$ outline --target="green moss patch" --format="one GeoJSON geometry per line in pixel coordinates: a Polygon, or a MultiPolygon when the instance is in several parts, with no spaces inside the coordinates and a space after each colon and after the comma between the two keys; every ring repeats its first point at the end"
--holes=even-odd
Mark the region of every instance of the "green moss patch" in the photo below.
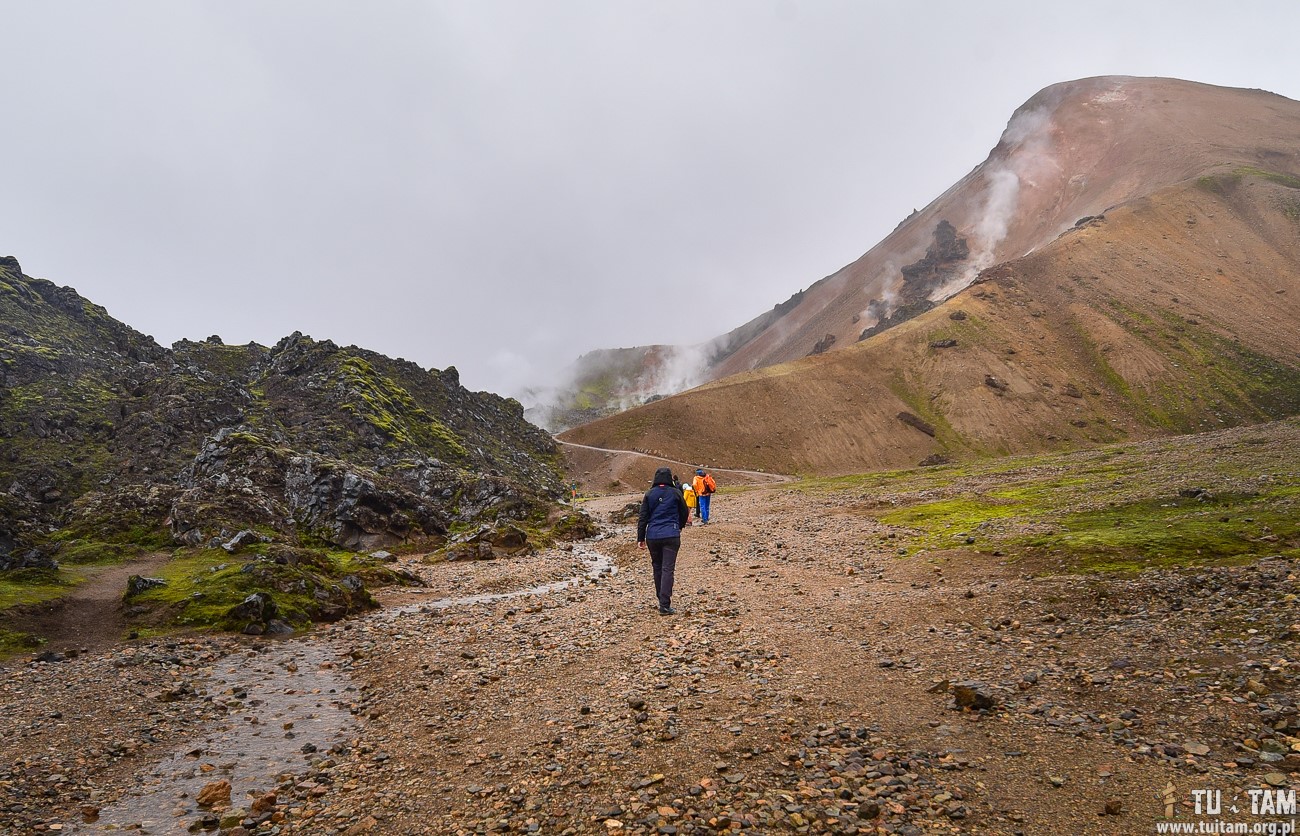
{"type": "Polygon", "coordinates": [[[39,637],[29,633],[0,629],[0,658],[14,654],[31,651],[41,646],[45,642],[39,637]]]}
{"type": "Polygon", "coordinates": [[[1235,175],[1260,178],[1292,189],[1300,189],[1300,178],[1290,174],[1272,171],[1250,166],[1238,167],[1234,172],[1235,175]]]}
{"type": "Polygon", "coordinates": [[[10,571],[0,572],[0,612],[16,606],[30,605],[52,600],[66,594],[69,589],[84,578],[80,576],[48,569],[23,569],[10,571]]]}
{"type": "Polygon", "coordinates": [[[148,590],[130,599],[132,603],[153,608],[155,612],[144,620],[168,626],[243,630],[249,621],[232,616],[232,611],[249,596],[260,591],[270,595],[275,607],[275,617],[299,627],[315,620],[331,620],[376,606],[367,589],[349,578],[372,583],[400,581],[397,575],[372,560],[348,553],[334,553],[311,550],[294,550],[292,555],[279,555],[284,560],[234,558],[220,550],[202,550],[180,554],[154,574],[165,580],[167,585],[148,590]]]}
{"type": "Polygon", "coordinates": [[[1008,545],[1019,544],[1032,550],[1068,553],[1076,570],[1138,570],[1142,568],[1228,562],[1266,554],[1300,555],[1300,524],[1293,490],[1251,495],[1224,495],[1205,501],[1194,498],[1149,499],[1100,510],[1060,515],[1055,521],[1060,527],[1049,533],[1008,540],[1008,545]]]}
{"type": "Polygon", "coordinates": [[[118,563],[139,557],[150,551],[155,551],[162,547],[167,540],[152,535],[144,536],[137,533],[122,532],[111,541],[68,538],[49,541],[58,545],[53,555],[60,565],[83,566],[118,563]],[[132,538],[139,537],[139,542],[132,538]]]}
{"type": "Polygon", "coordinates": [[[1029,572],[1130,571],[1147,567],[1226,563],[1279,554],[1300,557],[1300,475],[1293,465],[1300,453],[1300,418],[1243,430],[1230,430],[1064,453],[1012,457],[914,470],[810,480],[790,486],[792,490],[836,494],[859,501],[845,506],[850,513],[868,515],[895,529],[879,545],[905,548],[908,554],[934,549],[966,551],[1020,562],[1029,572]]]}
{"type": "Polygon", "coordinates": [[[1090,336],[1076,323],[1075,334],[1095,370],[1111,390],[1128,401],[1146,424],[1171,432],[1196,432],[1211,426],[1214,419],[1230,425],[1247,421],[1271,420],[1300,412],[1300,367],[1286,365],[1252,350],[1202,325],[1193,325],[1174,313],[1162,310],[1149,314],[1111,299],[1105,303],[1108,318],[1168,360],[1177,371],[1162,381],[1141,386],[1132,385],[1114,370],[1090,336]]]}
{"type": "Polygon", "coordinates": [[[348,357],[339,364],[340,372],[354,397],[340,407],[361,418],[398,444],[431,447],[447,458],[463,458],[469,454],[456,435],[449,428],[418,405],[410,393],[389,378],[378,373],[370,363],[359,357],[348,357]]]}
{"type": "Polygon", "coordinates": [[[945,416],[936,409],[930,397],[907,381],[903,375],[899,374],[889,384],[890,391],[907,405],[912,412],[935,429],[935,438],[944,452],[970,446],[953,428],[945,416]]]}
{"type": "Polygon", "coordinates": [[[952,537],[962,534],[968,534],[991,520],[1014,517],[1021,513],[1024,507],[1023,503],[979,497],[973,498],[954,498],[914,505],[880,515],[879,519],[887,524],[920,530],[924,535],[916,539],[923,545],[936,546],[951,542],[952,537]]]}

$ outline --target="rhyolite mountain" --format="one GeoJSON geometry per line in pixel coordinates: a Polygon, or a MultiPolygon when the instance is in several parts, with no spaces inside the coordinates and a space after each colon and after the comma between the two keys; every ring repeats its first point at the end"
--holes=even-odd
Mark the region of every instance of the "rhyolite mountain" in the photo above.
{"type": "Polygon", "coordinates": [[[624,348],[610,364],[600,365],[601,351],[571,369],[563,385],[545,393],[531,393],[538,419],[561,429],[706,382],[816,354],[844,350],[937,305],[971,283],[981,270],[1023,256],[1051,242],[1079,222],[1197,177],[1231,173],[1238,169],[1295,174],[1300,146],[1300,103],[1264,91],[1226,88],[1173,79],[1108,76],[1066,82],[1045,88],[1017,109],[988,158],[923,209],[912,213],[859,259],[815,283],[791,277],[802,290],[738,328],[697,345],[624,348]],[[659,374],[668,357],[676,375],[659,374]],[[629,362],[632,355],[646,358],[640,366],[629,362]]]}
{"type": "Polygon", "coordinates": [[[1019,108],[988,159],[856,261],[752,322],[718,339],[705,355],[697,389],[581,426],[563,437],[586,444],[653,450],[675,458],[799,472],[842,472],[1192,431],[1295,414],[1300,404],[1300,103],[1264,91],[1231,89],[1177,80],[1105,77],[1053,85],[1019,108]]]}
{"type": "Polygon", "coordinates": [[[461,387],[454,367],[441,371],[295,333],[272,347],[182,341],[166,349],[68,288],[24,275],[16,259],[0,258],[0,569],[55,565],[74,542],[209,547],[240,541],[367,551],[412,542],[438,547],[452,534],[480,524],[544,524],[560,492],[561,478],[554,441],[525,420],[519,402],[461,387]]]}

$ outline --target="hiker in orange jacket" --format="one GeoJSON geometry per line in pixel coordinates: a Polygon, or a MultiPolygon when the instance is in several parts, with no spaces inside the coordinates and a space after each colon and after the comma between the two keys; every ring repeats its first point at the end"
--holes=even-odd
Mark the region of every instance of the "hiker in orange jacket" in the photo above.
{"type": "Polygon", "coordinates": [[[697,506],[697,515],[700,519],[702,524],[708,524],[710,516],[710,506],[711,496],[716,490],[716,483],[713,477],[703,469],[697,469],[691,485],[696,496],[697,506]]]}

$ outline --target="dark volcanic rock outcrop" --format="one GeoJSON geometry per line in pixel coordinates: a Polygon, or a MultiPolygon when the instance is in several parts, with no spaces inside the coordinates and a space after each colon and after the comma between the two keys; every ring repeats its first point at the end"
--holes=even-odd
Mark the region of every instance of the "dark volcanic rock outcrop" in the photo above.
{"type": "Polygon", "coordinates": [[[946,220],[941,220],[934,230],[932,243],[927,249],[925,256],[919,261],[901,268],[904,284],[903,297],[909,300],[925,295],[954,276],[956,272],[969,255],[969,249],[966,239],[958,235],[954,226],[946,220]]]}
{"type": "Polygon", "coordinates": [[[877,298],[868,305],[868,314],[876,317],[877,321],[860,333],[859,342],[934,308],[936,303],[929,298],[932,293],[959,275],[970,254],[967,240],[957,234],[956,228],[946,220],[941,220],[934,229],[932,242],[921,259],[901,268],[902,280],[897,299],[890,305],[877,298]]]}
{"type": "Polygon", "coordinates": [[[216,338],[164,348],[69,289],[23,275],[15,259],[0,259],[0,566],[43,565],[71,538],[166,545],[220,546],[245,529],[282,544],[320,543],[348,549],[368,549],[445,535],[453,524],[541,518],[560,491],[556,448],[548,435],[525,421],[517,401],[463,389],[455,369],[425,370],[412,363],[295,334],[273,346],[225,346],[216,338]]]}

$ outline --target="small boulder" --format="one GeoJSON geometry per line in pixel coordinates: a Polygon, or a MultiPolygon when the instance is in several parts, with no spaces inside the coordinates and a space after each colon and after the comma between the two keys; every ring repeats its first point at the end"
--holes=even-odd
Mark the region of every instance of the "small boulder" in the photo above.
{"type": "Polygon", "coordinates": [[[1248,679],[1245,685],[1246,690],[1253,693],[1258,696],[1265,696],[1270,693],[1270,689],[1263,683],[1256,679],[1248,679]]]}
{"type": "Polygon", "coordinates": [[[206,784],[200,791],[196,798],[198,805],[205,808],[224,807],[230,806],[231,798],[231,784],[227,779],[206,784]]]}
{"type": "Polygon", "coordinates": [[[145,577],[138,575],[131,575],[128,579],[125,597],[130,598],[140,594],[150,589],[158,588],[167,585],[167,580],[160,578],[145,577]]]}
{"type": "Polygon", "coordinates": [[[999,699],[985,686],[980,682],[969,681],[951,685],[955,706],[960,709],[968,709],[976,711],[991,711],[997,709],[999,705],[999,699]]]}
{"type": "Polygon", "coordinates": [[[586,514],[579,511],[568,514],[559,520],[553,527],[553,534],[558,539],[566,541],[574,541],[594,537],[600,530],[598,525],[586,514]]]}
{"type": "Polygon", "coordinates": [[[276,607],[270,594],[265,592],[256,592],[249,595],[239,604],[231,608],[227,613],[227,618],[233,621],[267,621],[276,617],[277,613],[276,607]]]}
{"type": "Polygon", "coordinates": [[[821,354],[826,352],[834,345],[837,340],[836,335],[828,333],[816,342],[809,353],[809,356],[821,354]]]}
{"type": "Polygon", "coordinates": [[[925,421],[909,412],[904,411],[898,413],[896,417],[899,421],[920,431],[931,437],[936,437],[936,429],[925,421]]]}
{"type": "Polygon", "coordinates": [[[634,520],[638,518],[641,506],[641,502],[632,502],[627,504],[621,509],[611,512],[609,516],[610,522],[615,523],[624,523],[634,520]]]}
{"type": "Polygon", "coordinates": [[[233,554],[245,545],[254,542],[269,543],[269,538],[257,532],[246,529],[239,532],[227,542],[221,544],[221,548],[227,552],[233,554]]]}
{"type": "Polygon", "coordinates": [[[272,619],[267,621],[264,632],[265,635],[282,636],[293,634],[294,630],[291,626],[282,620],[278,619],[272,619]]]}

